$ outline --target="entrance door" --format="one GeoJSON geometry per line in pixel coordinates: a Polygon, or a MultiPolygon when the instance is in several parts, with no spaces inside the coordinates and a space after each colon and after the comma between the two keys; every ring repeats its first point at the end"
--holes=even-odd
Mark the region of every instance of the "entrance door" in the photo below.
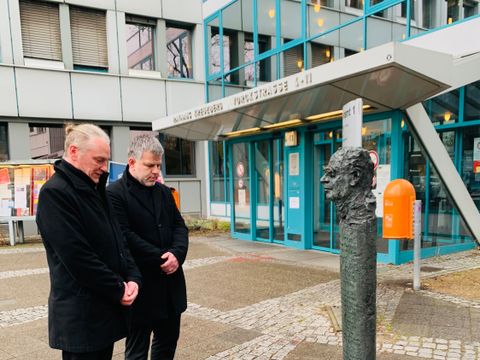
{"type": "Polygon", "coordinates": [[[280,139],[269,139],[260,141],[254,142],[254,156],[255,168],[253,173],[255,186],[255,203],[254,207],[255,211],[255,240],[274,242],[283,242],[284,238],[284,234],[283,169],[283,141],[280,139]]]}
{"type": "Polygon", "coordinates": [[[256,233],[255,239],[257,240],[270,241],[271,235],[271,175],[271,166],[270,162],[271,154],[271,148],[269,140],[254,142],[254,160],[255,164],[254,177],[254,182],[256,185],[255,214],[256,224],[255,229],[256,233]]]}
{"type": "Polygon", "coordinates": [[[324,187],[320,180],[324,173],[324,168],[328,163],[332,154],[339,146],[336,140],[335,132],[315,134],[314,159],[314,169],[313,173],[314,195],[313,242],[312,247],[318,249],[334,252],[338,252],[340,246],[339,241],[338,223],[336,216],[335,206],[332,201],[326,199],[325,194],[324,187]]]}
{"type": "Polygon", "coordinates": [[[273,168],[273,242],[283,243],[284,241],[285,208],[284,195],[284,143],[282,139],[274,139],[273,142],[272,160],[273,168]]]}
{"type": "Polygon", "coordinates": [[[233,203],[233,232],[239,237],[243,237],[248,238],[251,233],[250,221],[251,217],[250,194],[251,190],[249,161],[249,143],[236,143],[231,145],[232,163],[233,195],[232,199],[233,203]]]}

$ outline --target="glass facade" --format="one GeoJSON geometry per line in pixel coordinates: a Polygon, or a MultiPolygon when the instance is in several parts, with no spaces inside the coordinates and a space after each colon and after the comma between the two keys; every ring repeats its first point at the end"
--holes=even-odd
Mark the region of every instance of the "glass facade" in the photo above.
{"type": "MultiPolygon", "coordinates": [[[[208,102],[229,95],[229,91],[240,91],[267,81],[279,79],[391,41],[402,41],[434,28],[448,25],[447,8],[451,16],[453,9],[450,1],[385,1],[381,0],[332,2],[328,1],[300,1],[264,0],[255,7],[250,0],[240,7],[235,0],[205,20],[207,30],[211,35],[206,45],[211,55],[206,78],[208,102]],[[238,11],[236,20],[231,16],[233,9],[238,11]]],[[[210,144],[210,172],[216,174],[210,178],[212,201],[224,202],[226,211],[218,216],[231,216],[234,237],[260,241],[281,242],[288,246],[339,252],[338,221],[334,204],[327,200],[319,180],[330,157],[342,145],[341,119],[333,119],[328,122],[245,137],[210,144]],[[292,178],[290,160],[292,150],[285,146],[285,133],[292,129],[300,140],[295,150],[302,172],[300,179],[303,189],[297,190],[297,178],[292,178]],[[295,209],[301,209],[299,218],[295,209]]],[[[402,177],[412,182],[422,203],[422,257],[474,247],[474,242],[438,173],[408,130],[406,115],[399,110],[388,113],[365,116],[362,131],[363,145],[377,161],[373,192],[381,206],[383,190],[388,181],[402,177]]],[[[462,177],[476,205],[480,206],[480,87],[477,82],[425,101],[423,105],[451,158],[462,177]]],[[[382,236],[382,210],[380,205],[377,209],[377,250],[379,261],[401,263],[412,259],[412,241],[384,240],[382,236]]],[[[463,9],[452,22],[472,15],[463,9]]]]}
{"type": "Polygon", "coordinates": [[[229,190],[228,186],[229,180],[229,164],[226,160],[226,148],[224,142],[219,141],[217,142],[209,142],[209,148],[210,154],[209,158],[210,164],[210,177],[211,181],[210,194],[210,200],[214,202],[222,202],[229,201],[229,190]]]}

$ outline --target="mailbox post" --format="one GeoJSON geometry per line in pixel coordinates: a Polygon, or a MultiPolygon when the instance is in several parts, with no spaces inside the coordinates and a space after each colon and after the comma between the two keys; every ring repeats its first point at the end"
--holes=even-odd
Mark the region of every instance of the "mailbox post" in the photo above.
{"type": "Polygon", "coordinates": [[[410,240],[414,239],[414,249],[413,286],[414,290],[420,290],[420,264],[421,232],[421,200],[416,200],[416,195],[415,190],[412,184],[406,180],[402,179],[397,179],[390,182],[386,187],[384,192],[383,237],[386,239],[406,239],[410,240]]]}

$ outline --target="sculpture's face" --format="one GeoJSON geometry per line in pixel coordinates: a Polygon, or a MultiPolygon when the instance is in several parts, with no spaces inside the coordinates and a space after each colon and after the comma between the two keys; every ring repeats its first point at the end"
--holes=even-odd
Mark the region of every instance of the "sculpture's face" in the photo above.
{"type": "Polygon", "coordinates": [[[320,180],[324,186],[325,194],[326,198],[336,202],[347,198],[352,191],[352,185],[353,175],[348,170],[341,166],[341,159],[337,159],[334,154],[330,160],[328,165],[324,167],[324,174],[320,180]]]}

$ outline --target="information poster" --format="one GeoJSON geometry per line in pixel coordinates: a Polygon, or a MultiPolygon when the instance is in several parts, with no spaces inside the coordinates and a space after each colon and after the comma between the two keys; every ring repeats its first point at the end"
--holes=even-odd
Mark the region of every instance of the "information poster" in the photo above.
{"type": "Polygon", "coordinates": [[[13,197],[10,178],[10,168],[0,168],[0,216],[12,216],[13,201],[13,197]]]}
{"type": "Polygon", "coordinates": [[[0,166],[0,216],[4,217],[17,216],[32,216],[36,215],[36,211],[38,204],[39,194],[42,187],[54,172],[52,164],[28,165],[29,164],[12,165],[11,164],[0,166]]]}
{"type": "Polygon", "coordinates": [[[244,189],[238,189],[238,204],[241,206],[245,206],[247,205],[246,196],[246,190],[244,189]]]}
{"type": "Polygon", "coordinates": [[[300,198],[298,197],[289,197],[289,208],[292,209],[299,209],[300,207],[300,198]]]}
{"type": "Polygon", "coordinates": [[[36,215],[37,208],[39,195],[41,188],[46,182],[49,176],[49,166],[42,166],[40,167],[33,167],[33,182],[32,187],[31,204],[30,209],[31,207],[31,215],[36,215]]]}
{"type": "Polygon", "coordinates": [[[21,167],[14,170],[14,198],[15,216],[25,216],[30,215],[30,208],[28,199],[30,194],[31,172],[31,167],[21,167]]]}
{"type": "Polygon", "coordinates": [[[480,174],[480,137],[478,138],[474,138],[473,160],[473,170],[474,174],[480,174]]]}
{"type": "Polygon", "coordinates": [[[383,194],[385,189],[387,185],[390,181],[391,171],[391,164],[379,164],[376,170],[376,188],[372,190],[373,193],[376,198],[376,216],[380,218],[383,217],[383,194]]]}
{"type": "Polygon", "coordinates": [[[289,175],[292,176],[298,176],[299,174],[299,152],[289,153],[289,175]]]}

